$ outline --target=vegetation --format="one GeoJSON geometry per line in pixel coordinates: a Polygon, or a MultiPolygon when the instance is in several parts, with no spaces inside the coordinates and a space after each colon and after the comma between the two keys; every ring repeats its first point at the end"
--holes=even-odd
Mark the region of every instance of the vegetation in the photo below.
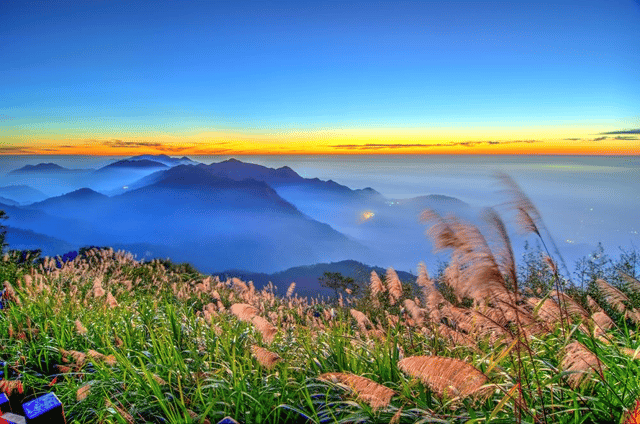
{"type": "Polygon", "coordinates": [[[187,265],[176,266],[164,261],[139,262],[126,253],[103,248],[86,249],[66,261],[5,253],[0,268],[5,288],[0,316],[0,358],[5,378],[0,385],[15,405],[52,390],[64,403],[68,423],[103,422],[213,423],[228,415],[244,423],[298,422],[486,423],[518,422],[537,423],[631,423],[640,418],[640,334],[640,285],[637,253],[623,250],[617,262],[597,253],[578,264],[572,276],[546,248],[551,245],[535,207],[512,185],[515,209],[528,230],[538,237],[540,249],[529,249],[518,267],[500,216],[489,210],[486,216],[493,234],[484,236],[475,226],[427,211],[422,218],[431,223],[430,235],[436,248],[451,250],[451,261],[431,278],[423,265],[415,284],[403,284],[392,268],[382,276],[372,272],[369,285],[360,294],[341,292],[335,303],[298,297],[292,284],[285,297],[276,296],[272,285],[257,290],[251,282],[200,275],[187,265]]]}

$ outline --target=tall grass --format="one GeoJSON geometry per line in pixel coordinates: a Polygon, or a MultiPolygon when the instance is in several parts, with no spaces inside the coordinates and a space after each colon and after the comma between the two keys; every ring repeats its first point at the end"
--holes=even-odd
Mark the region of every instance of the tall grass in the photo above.
{"type": "MultiPolygon", "coordinates": [[[[550,277],[547,291],[531,292],[523,285],[502,219],[494,210],[486,213],[489,231],[485,235],[474,225],[428,212],[422,216],[432,223],[430,233],[437,248],[451,250],[451,261],[443,273],[432,279],[423,265],[418,276],[419,297],[405,289],[392,268],[382,277],[372,272],[370,288],[363,297],[343,296],[338,304],[297,296],[292,284],[284,297],[275,296],[272,285],[258,290],[252,283],[194,274],[160,261],[141,263],[128,254],[107,249],[90,249],[64,265],[51,258],[37,263],[6,256],[0,266],[4,279],[6,308],[0,312],[0,360],[6,363],[0,389],[10,394],[15,405],[51,390],[63,401],[69,422],[132,422],[211,423],[229,415],[244,423],[466,422],[591,423],[619,423],[630,418],[640,397],[640,345],[633,276],[624,288],[598,280],[595,299],[575,289],[568,277],[558,270],[556,254],[547,250],[546,268],[550,277]]],[[[550,244],[539,216],[513,181],[506,181],[525,227],[546,244],[550,244]]]]}

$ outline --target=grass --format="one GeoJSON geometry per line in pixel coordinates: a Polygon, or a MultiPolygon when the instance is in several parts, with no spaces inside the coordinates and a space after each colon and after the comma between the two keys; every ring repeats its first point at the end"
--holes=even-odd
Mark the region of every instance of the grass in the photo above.
{"type": "MultiPolygon", "coordinates": [[[[54,392],[63,401],[68,423],[214,423],[228,415],[243,423],[415,423],[632,423],[640,420],[640,358],[637,302],[640,283],[628,274],[617,292],[593,280],[592,291],[576,289],[550,256],[538,264],[534,291],[520,278],[498,215],[490,214],[498,239],[489,243],[475,226],[428,213],[436,246],[452,250],[452,261],[442,274],[431,280],[423,267],[416,284],[422,293],[416,297],[391,269],[385,276],[372,275],[370,288],[358,297],[347,295],[334,302],[298,297],[294,291],[283,297],[275,296],[272,286],[259,290],[250,283],[234,279],[222,281],[164,261],[140,262],[128,254],[107,249],[89,249],[65,264],[51,258],[35,262],[19,255],[6,255],[0,263],[0,275],[5,281],[5,308],[0,311],[0,354],[5,378],[0,384],[16,406],[46,392],[54,392]],[[611,318],[612,325],[603,326],[602,312],[611,318]]],[[[532,212],[523,218],[527,227],[544,242],[540,219],[532,212]]],[[[527,214],[532,206],[520,197],[517,212],[527,214]]]]}

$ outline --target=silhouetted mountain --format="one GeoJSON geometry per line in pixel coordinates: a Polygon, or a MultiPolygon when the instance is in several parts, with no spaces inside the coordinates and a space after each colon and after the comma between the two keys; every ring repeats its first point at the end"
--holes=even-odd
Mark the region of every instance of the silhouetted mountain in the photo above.
{"type": "Polygon", "coordinates": [[[109,197],[88,188],[84,188],[59,196],[50,198],[27,206],[30,209],[36,209],[44,211],[52,215],[64,217],[77,218],[81,218],[96,209],[107,206],[109,197]]]}
{"type": "MultiPolygon", "coordinates": [[[[204,165],[180,165],[161,173],[161,178],[151,185],[109,198],[83,191],[88,199],[76,202],[77,193],[60,197],[31,207],[55,215],[64,210],[64,216],[73,217],[94,229],[94,237],[100,240],[100,245],[133,246],[132,252],[147,257],[168,256],[176,262],[189,262],[204,271],[229,267],[250,267],[255,270],[269,271],[312,261],[335,260],[366,255],[367,249],[331,228],[304,215],[283,199],[265,182],[250,180],[238,181],[210,174],[204,165]]],[[[86,240],[83,244],[99,244],[86,240]]]]}
{"type": "Polygon", "coordinates": [[[78,170],[65,168],[59,165],[52,163],[42,163],[34,165],[25,165],[24,167],[11,171],[7,175],[34,174],[35,173],[39,174],[44,173],[69,173],[86,172],[86,170],[78,170]]]}
{"type": "Polygon", "coordinates": [[[163,154],[159,155],[150,155],[140,155],[131,157],[127,160],[132,161],[136,161],[147,160],[161,163],[170,167],[181,165],[194,165],[200,163],[195,161],[194,161],[187,157],[177,158],[171,157],[163,154]]]}
{"type": "Polygon", "coordinates": [[[304,178],[287,166],[276,169],[250,163],[246,163],[235,159],[229,159],[225,161],[208,165],[207,169],[214,174],[236,180],[251,179],[265,182],[272,186],[277,192],[279,188],[290,187],[298,187],[306,190],[316,196],[321,194],[335,196],[354,198],[372,198],[376,197],[383,198],[380,194],[371,188],[367,188],[362,190],[354,190],[330,180],[324,181],[317,178],[309,179],[304,178]]]}
{"type": "Polygon", "coordinates": [[[6,241],[9,249],[16,250],[35,250],[40,249],[43,256],[48,256],[52,257],[57,255],[61,255],[78,247],[65,241],[29,230],[19,229],[20,228],[7,227],[6,241]]]}
{"type": "Polygon", "coordinates": [[[5,198],[0,196],[0,203],[12,206],[19,206],[19,203],[13,200],[5,198]]]}
{"type": "Polygon", "coordinates": [[[19,203],[30,203],[40,201],[45,199],[48,197],[40,191],[26,185],[11,185],[9,186],[0,187],[0,196],[10,199],[19,203]]]}
{"type": "MultiPolygon", "coordinates": [[[[280,294],[284,294],[291,282],[296,282],[296,292],[302,296],[322,294],[332,295],[334,291],[323,287],[319,284],[319,280],[325,272],[339,273],[346,277],[350,277],[362,287],[369,284],[371,271],[376,271],[380,276],[384,276],[387,271],[383,268],[369,265],[353,260],[335,262],[293,267],[286,270],[270,274],[250,272],[239,270],[229,270],[221,272],[214,272],[213,275],[218,275],[223,280],[227,278],[236,277],[246,281],[252,281],[258,290],[270,282],[276,285],[280,294]]],[[[396,271],[402,282],[415,282],[416,276],[404,271],[396,271]]]]}
{"type": "Polygon", "coordinates": [[[168,166],[163,163],[156,161],[148,160],[144,159],[134,160],[125,159],[116,162],[105,166],[97,170],[96,172],[102,172],[116,170],[129,170],[127,169],[142,170],[168,168],[168,166]]]}
{"type": "MultiPolygon", "coordinates": [[[[19,207],[0,204],[0,209],[4,210],[8,216],[5,225],[13,227],[15,229],[30,230],[47,236],[59,239],[74,245],[87,245],[92,244],[103,245],[105,240],[100,238],[99,229],[100,225],[76,219],[72,219],[65,215],[61,216],[55,216],[48,213],[46,211],[28,207],[19,207]]],[[[84,215],[90,216],[92,211],[84,209],[84,215]]]]}

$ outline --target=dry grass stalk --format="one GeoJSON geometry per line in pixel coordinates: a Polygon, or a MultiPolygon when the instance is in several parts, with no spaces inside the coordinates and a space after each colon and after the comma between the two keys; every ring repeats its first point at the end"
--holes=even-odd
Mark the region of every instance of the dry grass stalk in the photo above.
{"type": "Polygon", "coordinates": [[[75,328],[77,333],[83,336],[87,335],[88,331],[86,327],[82,324],[80,320],[76,320],[75,323],[75,328]]]}
{"type": "Polygon", "coordinates": [[[322,380],[346,386],[356,394],[358,399],[370,405],[372,408],[377,409],[388,406],[395,392],[391,389],[383,385],[377,383],[367,378],[351,374],[334,372],[322,374],[318,378],[322,380]]]}
{"type": "Polygon", "coordinates": [[[368,328],[374,327],[373,326],[371,322],[367,316],[363,313],[357,310],[352,308],[350,311],[351,316],[357,321],[358,326],[362,332],[366,333],[368,328]]]}
{"type": "Polygon", "coordinates": [[[448,277],[447,281],[455,291],[457,297],[461,299],[468,297],[481,304],[490,301],[498,301],[507,305],[515,304],[512,293],[507,290],[507,286],[499,266],[484,237],[476,227],[470,224],[460,222],[454,217],[443,218],[434,212],[426,211],[422,213],[435,222],[428,232],[434,240],[434,244],[437,250],[448,248],[453,248],[451,261],[447,268],[449,275],[455,274],[455,278],[448,277]]]}
{"type": "Polygon", "coordinates": [[[471,365],[458,359],[435,356],[413,356],[399,361],[398,366],[404,372],[412,376],[419,378],[437,395],[441,398],[457,397],[461,398],[472,397],[478,399],[485,398],[491,393],[491,389],[485,386],[488,382],[488,378],[480,371],[471,365]]]}
{"type": "Polygon", "coordinates": [[[563,369],[571,374],[568,378],[569,385],[574,389],[578,387],[586,377],[597,372],[602,375],[601,365],[596,355],[590,351],[580,343],[575,341],[565,347],[565,355],[561,363],[563,369]]]}
{"type": "Polygon", "coordinates": [[[108,408],[112,408],[117,411],[118,414],[129,424],[134,424],[135,422],[134,417],[122,408],[117,405],[113,404],[108,398],[105,398],[105,406],[108,408]]]}
{"type": "Polygon", "coordinates": [[[409,299],[405,299],[403,303],[405,309],[410,315],[414,322],[414,324],[419,326],[423,324],[424,319],[425,311],[417,306],[417,305],[413,300],[409,299]]]}
{"type": "Polygon", "coordinates": [[[371,295],[375,298],[378,294],[383,293],[386,289],[383,284],[377,273],[374,271],[372,271],[370,277],[370,285],[371,295]]]}
{"type": "Polygon", "coordinates": [[[24,389],[22,381],[16,380],[8,380],[4,379],[0,381],[0,392],[4,392],[8,396],[12,396],[12,393],[15,392],[22,394],[24,393],[24,389]]]}
{"type": "Polygon", "coordinates": [[[580,305],[572,298],[565,293],[561,292],[557,290],[553,290],[551,295],[557,299],[558,304],[562,305],[568,315],[573,316],[577,316],[583,319],[589,318],[589,313],[580,305]]]}
{"type": "Polygon", "coordinates": [[[256,316],[258,312],[256,308],[248,304],[237,303],[230,306],[230,312],[236,316],[240,321],[250,322],[254,316],[256,316]]]}
{"type": "Polygon", "coordinates": [[[86,360],[87,355],[82,352],[71,350],[68,351],[63,349],[59,349],[60,353],[62,354],[62,358],[64,362],[70,362],[69,356],[71,357],[75,363],[77,367],[82,367],[86,360]]]}
{"type": "Polygon", "coordinates": [[[114,296],[113,296],[111,292],[109,292],[107,293],[106,302],[107,306],[112,309],[117,307],[118,305],[118,303],[114,296]]]}
{"type": "Polygon", "coordinates": [[[621,347],[621,352],[635,360],[638,359],[640,359],[640,349],[622,348],[621,347]]]}
{"type": "Polygon", "coordinates": [[[99,277],[94,280],[94,282],[92,290],[93,296],[97,298],[100,297],[105,296],[106,292],[102,286],[102,277],[99,277]]]}
{"type": "Polygon", "coordinates": [[[91,387],[90,384],[85,384],[78,389],[76,393],[76,398],[78,402],[82,401],[88,397],[89,396],[91,387]]]}
{"type": "Polygon", "coordinates": [[[296,283],[294,282],[292,282],[289,287],[286,293],[286,297],[290,297],[292,296],[296,286],[296,283]]]}
{"type": "Polygon", "coordinates": [[[275,327],[264,318],[256,315],[250,320],[262,335],[263,341],[268,344],[272,343],[277,333],[278,329],[275,327]]]}
{"type": "Polygon", "coordinates": [[[594,313],[591,317],[596,326],[596,336],[600,335],[604,335],[604,332],[614,327],[615,323],[613,321],[606,313],[602,311],[597,311],[599,312],[594,313]]]}
{"type": "Polygon", "coordinates": [[[393,268],[389,267],[386,273],[386,283],[389,295],[389,300],[391,305],[394,305],[398,302],[402,295],[403,291],[401,282],[397,274],[393,268]]]}
{"type": "Polygon", "coordinates": [[[436,290],[435,284],[429,277],[426,266],[422,261],[418,266],[418,276],[416,282],[417,285],[421,288],[425,301],[432,292],[436,290]]]}
{"type": "Polygon", "coordinates": [[[503,173],[499,173],[497,176],[505,188],[506,194],[511,200],[509,203],[512,208],[517,211],[517,218],[524,233],[534,233],[540,237],[539,224],[541,221],[541,216],[539,212],[528,197],[524,193],[517,183],[509,176],[503,173]]]}
{"type": "Polygon", "coordinates": [[[636,291],[640,291],[640,280],[639,280],[633,276],[621,271],[619,271],[620,274],[624,280],[625,280],[632,285],[632,286],[636,291]]]}
{"type": "Polygon", "coordinates": [[[281,361],[281,357],[275,353],[263,348],[256,345],[252,345],[251,350],[256,359],[260,365],[269,370],[273,368],[277,363],[281,361]]]}
{"type": "Polygon", "coordinates": [[[624,313],[627,308],[626,303],[629,302],[629,298],[623,293],[618,289],[614,287],[602,279],[597,279],[596,283],[598,287],[604,296],[605,300],[615,309],[620,313],[624,313]]]}
{"type": "Polygon", "coordinates": [[[598,303],[590,296],[587,296],[588,305],[592,312],[597,312],[602,311],[602,309],[598,303]]]}

